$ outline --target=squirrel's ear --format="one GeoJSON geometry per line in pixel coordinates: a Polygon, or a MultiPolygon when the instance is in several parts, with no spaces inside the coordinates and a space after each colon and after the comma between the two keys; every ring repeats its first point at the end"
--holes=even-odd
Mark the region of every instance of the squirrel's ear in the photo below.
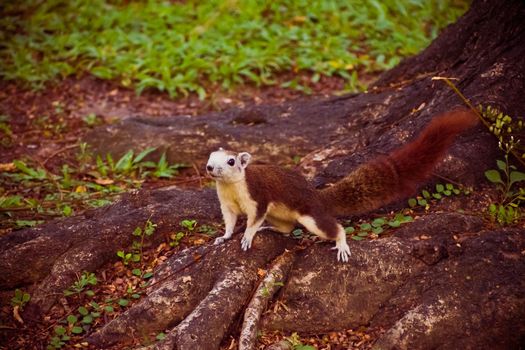
{"type": "Polygon", "coordinates": [[[242,152],[238,154],[238,159],[242,168],[246,168],[249,163],[251,156],[249,153],[245,152],[242,152]]]}

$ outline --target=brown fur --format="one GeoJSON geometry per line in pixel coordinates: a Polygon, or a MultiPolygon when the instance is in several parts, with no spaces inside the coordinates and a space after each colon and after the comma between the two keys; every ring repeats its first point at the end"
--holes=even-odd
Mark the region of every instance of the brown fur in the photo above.
{"type": "Polygon", "coordinates": [[[394,151],[388,156],[380,157],[362,165],[339,182],[333,186],[320,191],[320,196],[324,204],[333,210],[336,215],[353,215],[376,209],[395,200],[411,194],[421,182],[429,176],[436,163],[444,156],[457,134],[475,125],[478,121],[475,114],[467,110],[456,110],[434,119],[415,140],[394,151]]]}
{"type": "MultiPolygon", "coordinates": [[[[302,175],[296,172],[275,166],[257,165],[251,165],[246,168],[246,181],[250,195],[257,204],[257,219],[261,217],[265,214],[270,203],[279,203],[295,211],[301,215],[309,215],[314,219],[318,227],[330,238],[334,239],[337,234],[337,221],[332,217],[322,201],[318,191],[313,188],[302,175]]],[[[267,218],[271,222],[272,218],[267,218]]]]}

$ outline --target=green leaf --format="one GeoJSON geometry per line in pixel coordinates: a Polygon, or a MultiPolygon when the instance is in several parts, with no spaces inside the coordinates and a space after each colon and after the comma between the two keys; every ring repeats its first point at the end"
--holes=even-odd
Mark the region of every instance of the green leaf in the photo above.
{"type": "Polygon", "coordinates": [[[390,221],[389,220],[388,225],[395,228],[400,226],[401,224],[402,223],[398,220],[392,220],[394,221],[390,221]]]}
{"type": "Polygon", "coordinates": [[[77,317],[73,315],[69,315],[69,317],[68,315],[66,319],[68,323],[69,324],[75,324],[78,320],[78,318],[77,317]]]}
{"type": "Polygon", "coordinates": [[[438,193],[433,193],[432,196],[436,199],[441,199],[442,197],[442,195],[438,193]]]}
{"type": "Polygon", "coordinates": [[[133,161],[133,164],[137,164],[138,163],[148,155],[157,149],[157,147],[150,147],[138,154],[133,161]]]}
{"type": "Polygon", "coordinates": [[[351,226],[347,226],[349,227],[345,227],[345,233],[348,234],[353,234],[351,233],[355,232],[355,228],[351,226]]]}
{"type": "Polygon", "coordinates": [[[493,183],[499,183],[503,185],[504,184],[501,178],[499,171],[495,170],[486,170],[485,173],[486,178],[493,183]]]}
{"type": "Polygon", "coordinates": [[[72,333],[75,334],[81,334],[83,332],[83,328],[78,326],[74,326],[71,330],[72,333]]]}
{"type": "Polygon", "coordinates": [[[455,188],[454,187],[452,184],[448,183],[446,185],[446,189],[450,191],[451,191],[455,188]]]}
{"type": "Polygon", "coordinates": [[[386,222],[385,218],[377,218],[372,221],[372,226],[377,228],[378,227],[379,227],[383,226],[386,222]]]}
{"type": "Polygon", "coordinates": [[[403,218],[402,223],[404,223],[413,222],[414,220],[414,218],[412,216],[408,215],[404,215],[403,218]]]}
{"type": "Polygon", "coordinates": [[[166,334],[162,332],[158,334],[157,333],[156,339],[160,341],[160,340],[164,340],[166,338],[166,334]]]}
{"type": "Polygon", "coordinates": [[[292,231],[292,235],[296,237],[301,237],[303,234],[303,230],[301,229],[296,229],[292,231]]]}
{"type": "Polygon", "coordinates": [[[510,174],[510,183],[511,185],[515,183],[516,182],[525,181],[525,173],[520,172],[516,171],[512,171],[510,174]]]}
{"type": "Polygon", "coordinates": [[[78,308],[79,313],[84,316],[88,314],[90,312],[84,307],[82,306],[78,308]]]}
{"type": "Polygon", "coordinates": [[[108,80],[113,78],[113,75],[112,70],[106,67],[100,66],[96,67],[93,67],[91,70],[91,74],[92,74],[99,78],[104,79],[108,79],[108,80]]]}
{"type": "Polygon", "coordinates": [[[367,230],[371,230],[372,227],[370,223],[364,223],[360,225],[360,230],[367,231],[367,230]]]}
{"type": "Polygon", "coordinates": [[[132,235],[137,236],[141,236],[142,232],[142,229],[140,227],[136,227],[132,233],[132,235]]]}
{"type": "Polygon", "coordinates": [[[91,290],[86,290],[85,292],[86,296],[91,297],[93,297],[95,294],[95,292],[91,290]]]}
{"type": "Polygon", "coordinates": [[[427,199],[431,198],[430,197],[430,193],[426,190],[423,190],[422,193],[423,197],[427,199]]]}
{"type": "Polygon", "coordinates": [[[66,333],[66,329],[62,326],[58,326],[54,328],[55,334],[59,335],[60,336],[65,335],[66,333]]]}
{"type": "Polygon", "coordinates": [[[91,315],[87,315],[83,317],[82,322],[82,323],[87,324],[91,324],[93,321],[93,316],[91,315]]]}
{"type": "Polygon", "coordinates": [[[135,299],[139,299],[141,297],[140,294],[135,293],[130,296],[135,299]]]}
{"type": "Polygon", "coordinates": [[[381,227],[376,227],[372,229],[372,231],[373,233],[378,235],[384,232],[384,229],[381,227]]]}
{"type": "Polygon", "coordinates": [[[62,209],[62,214],[67,217],[72,215],[73,210],[72,209],[69,205],[65,205],[62,209]]]}
{"type": "Polygon", "coordinates": [[[351,238],[354,240],[358,241],[363,240],[363,237],[357,236],[352,236],[351,238]]]}
{"type": "Polygon", "coordinates": [[[297,350],[316,350],[316,348],[310,345],[306,345],[300,344],[301,345],[297,345],[292,349],[297,350]]]}
{"type": "Polygon", "coordinates": [[[123,307],[127,306],[129,304],[129,300],[121,298],[120,300],[119,298],[118,304],[123,307]]]}
{"type": "Polygon", "coordinates": [[[134,151],[130,150],[120,158],[115,165],[115,168],[117,171],[124,172],[131,170],[132,166],[133,152],[134,151]]]}
{"type": "Polygon", "coordinates": [[[142,272],[140,269],[137,268],[132,270],[132,274],[136,276],[140,276],[142,272]]]}
{"type": "Polygon", "coordinates": [[[503,171],[506,171],[506,164],[505,162],[500,160],[496,160],[498,168],[503,171]]]}
{"type": "Polygon", "coordinates": [[[153,275],[153,273],[151,272],[147,272],[143,275],[143,279],[148,279],[152,277],[153,275]]]}
{"type": "Polygon", "coordinates": [[[23,293],[22,300],[23,303],[25,303],[29,302],[31,298],[29,293],[23,293]]]}
{"type": "Polygon", "coordinates": [[[362,237],[366,237],[370,234],[368,233],[370,232],[362,231],[358,233],[357,236],[362,237]]]}
{"type": "Polygon", "coordinates": [[[412,208],[416,206],[417,204],[417,200],[414,198],[410,198],[408,201],[409,206],[412,208]]]}
{"type": "Polygon", "coordinates": [[[104,307],[105,312],[109,313],[113,313],[114,312],[114,308],[112,306],[108,305],[104,307]]]}
{"type": "Polygon", "coordinates": [[[439,193],[443,192],[444,188],[445,187],[441,184],[436,184],[436,191],[439,193]]]}
{"type": "Polygon", "coordinates": [[[418,205],[423,206],[425,206],[429,203],[424,199],[418,199],[417,201],[418,205]]]}

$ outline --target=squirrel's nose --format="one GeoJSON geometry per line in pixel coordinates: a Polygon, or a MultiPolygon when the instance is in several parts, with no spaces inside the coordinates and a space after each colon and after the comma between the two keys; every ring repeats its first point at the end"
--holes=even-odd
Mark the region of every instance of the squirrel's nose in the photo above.
{"type": "Polygon", "coordinates": [[[213,171],[213,166],[209,165],[207,165],[206,169],[208,169],[206,170],[210,172],[213,171]]]}

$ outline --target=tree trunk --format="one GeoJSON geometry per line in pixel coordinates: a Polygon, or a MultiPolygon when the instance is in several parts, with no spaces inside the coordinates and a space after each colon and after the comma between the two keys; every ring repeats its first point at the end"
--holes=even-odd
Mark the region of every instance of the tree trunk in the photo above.
{"type": "MultiPolygon", "coordinates": [[[[374,345],[379,349],[423,349],[436,348],[517,349],[525,340],[525,318],[524,273],[525,231],[521,228],[490,228],[479,216],[446,212],[423,216],[383,239],[348,242],[353,255],[347,264],[337,263],[331,242],[298,248],[296,239],[269,232],[258,233],[249,252],[240,251],[239,236],[222,245],[206,245],[188,249],[170,258],[156,271],[153,283],[141,300],[87,339],[97,347],[122,346],[144,333],[166,331],[168,337],[149,347],[157,349],[216,349],[237,323],[258,285],[258,268],[267,268],[287,250],[294,250],[294,263],[276,299],[287,308],[265,314],[260,324],[263,329],[316,333],[362,326],[370,326],[385,329],[374,345]]],[[[366,93],[319,100],[293,102],[279,106],[260,106],[191,118],[179,116],[160,121],[153,118],[130,118],[116,125],[100,127],[85,139],[102,153],[154,146],[165,147],[171,160],[204,163],[209,151],[221,146],[253,153],[259,160],[277,162],[304,154],[300,168],[318,187],[341,178],[361,163],[399,147],[417,133],[436,115],[462,104],[457,95],[441,81],[430,80],[434,76],[452,77],[458,87],[474,104],[492,105],[517,118],[525,115],[523,93],[525,86],[525,4],[521,1],[476,1],[459,21],[445,30],[426,50],[383,75],[366,93]]],[[[36,318],[49,310],[80,271],[91,271],[116,258],[115,252],[131,245],[133,229],[150,218],[159,226],[150,243],[155,245],[183,219],[192,217],[203,223],[221,221],[218,202],[212,190],[163,189],[126,194],[116,204],[0,237],[0,288],[7,292],[19,287],[30,288],[33,297],[27,313],[36,318]]],[[[485,169],[493,167],[498,156],[497,140],[481,126],[460,137],[435,172],[462,183],[481,183],[485,169]]],[[[477,211],[484,195],[479,192],[468,198],[450,198],[448,206],[477,211]]]]}

